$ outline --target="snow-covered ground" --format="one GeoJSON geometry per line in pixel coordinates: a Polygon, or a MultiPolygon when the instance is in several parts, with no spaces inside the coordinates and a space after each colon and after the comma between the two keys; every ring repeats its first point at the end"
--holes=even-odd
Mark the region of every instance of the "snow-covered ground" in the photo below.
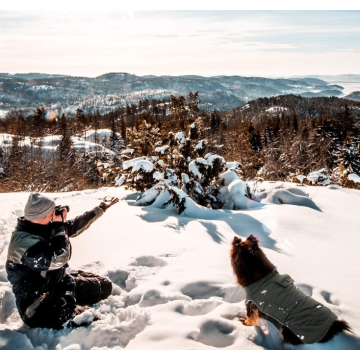
{"type": "Polygon", "coordinates": [[[4,110],[0,109],[0,118],[5,118],[5,117],[8,112],[8,110],[4,110]]]}
{"type": "MultiPolygon", "coordinates": [[[[90,152],[96,152],[94,151],[102,152],[106,153],[113,157],[116,155],[113,151],[100,144],[95,142],[95,131],[90,129],[87,133],[80,137],[74,136],[71,137],[75,150],[82,151],[86,150],[90,152]]],[[[44,152],[51,153],[57,150],[57,148],[60,143],[62,136],[58,135],[51,135],[45,136],[40,142],[40,138],[31,138],[27,136],[22,139],[19,144],[28,148],[32,147],[37,148],[41,147],[44,152]]],[[[0,133],[0,145],[6,150],[11,148],[12,144],[13,135],[5,133],[0,133]]],[[[111,131],[107,129],[99,129],[96,134],[99,143],[100,142],[105,140],[110,137],[111,131]]]]}
{"type": "MultiPolygon", "coordinates": [[[[72,240],[73,256],[70,263],[71,269],[86,269],[109,277],[115,285],[112,296],[80,316],[89,321],[89,326],[59,331],[44,329],[31,329],[24,325],[19,318],[4,268],[10,235],[28,197],[27,193],[0,193],[0,349],[93,349],[97,348],[134,349],[290,349],[295,347],[282,343],[275,326],[263,320],[260,327],[246,327],[238,321],[238,316],[245,316],[244,292],[236,283],[230,264],[229,253],[233,235],[245,237],[252,233],[260,237],[263,249],[281,273],[291,274],[299,288],[333,310],[339,317],[349,322],[356,334],[360,334],[360,274],[359,270],[360,248],[359,244],[360,224],[359,219],[360,191],[340,188],[332,185],[325,187],[307,187],[306,191],[319,209],[306,206],[275,204],[270,201],[253,210],[240,211],[200,209],[179,216],[173,210],[134,206],[136,194],[121,188],[110,188],[58,194],[53,194],[58,204],[68,204],[71,210],[70,217],[76,216],[98,204],[105,195],[117,196],[122,200],[109,210],[85,232],[72,240]],[[100,320],[91,322],[95,313],[100,316],[100,320]]],[[[302,349],[360,349],[359,338],[348,334],[341,334],[328,343],[296,347],[302,349]]],[[[269,182],[259,186],[273,192],[278,183],[269,182]]],[[[277,196],[290,195],[282,189],[277,196]]],[[[283,184],[286,189],[295,184],[283,184]]]]}

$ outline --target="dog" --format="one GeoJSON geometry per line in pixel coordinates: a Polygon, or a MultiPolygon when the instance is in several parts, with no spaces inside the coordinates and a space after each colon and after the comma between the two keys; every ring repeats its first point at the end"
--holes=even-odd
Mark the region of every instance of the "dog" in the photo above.
{"type": "Polygon", "coordinates": [[[245,326],[257,326],[259,318],[263,318],[273,323],[280,331],[280,335],[283,341],[295,345],[316,343],[317,342],[324,343],[332,339],[336,334],[346,331],[353,333],[348,323],[342,320],[337,320],[337,316],[329,309],[305,294],[294,285],[290,275],[280,275],[259,246],[259,239],[251,234],[245,241],[238,237],[233,238],[231,253],[231,264],[239,285],[246,290],[246,302],[247,318],[238,318],[245,326]]]}

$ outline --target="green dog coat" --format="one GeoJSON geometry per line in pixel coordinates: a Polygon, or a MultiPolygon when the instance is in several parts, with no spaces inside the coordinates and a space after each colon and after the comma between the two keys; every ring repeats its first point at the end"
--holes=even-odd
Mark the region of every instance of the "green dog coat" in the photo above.
{"type": "Polygon", "coordinates": [[[254,302],[260,311],[266,314],[270,321],[274,323],[279,328],[286,325],[294,334],[298,336],[303,343],[310,344],[318,342],[325,336],[333,322],[337,319],[337,316],[328,308],[305,294],[293,284],[294,280],[288,275],[280,275],[275,268],[274,270],[264,277],[245,287],[246,293],[246,304],[250,301],[254,302]]]}

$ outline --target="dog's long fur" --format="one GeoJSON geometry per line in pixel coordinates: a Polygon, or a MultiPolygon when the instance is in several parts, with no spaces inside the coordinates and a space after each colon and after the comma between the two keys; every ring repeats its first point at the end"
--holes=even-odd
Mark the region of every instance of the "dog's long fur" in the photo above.
{"type": "MultiPolygon", "coordinates": [[[[249,285],[270,273],[275,267],[266,256],[259,245],[259,239],[253,235],[250,235],[244,242],[241,238],[235,237],[232,244],[231,255],[231,262],[234,273],[237,279],[238,284],[242,287],[249,285]]],[[[247,312],[247,319],[242,318],[238,319],[246,326],[256,326],[260,318],[266,317],[266,314],[262,313],[257,307],[256,304],[250,301],[246,306],[247,312]]],[[[353,332],[346,321],[340,320],[335,320],[326,335],[320,342],[323,343],[330,340],[337,334],[346,331],[353,332]]],[[[284,341],[296,345],[302,344],[302,342],[288,327],[282,327],[280,331],[280,335],[284,341]]]]}

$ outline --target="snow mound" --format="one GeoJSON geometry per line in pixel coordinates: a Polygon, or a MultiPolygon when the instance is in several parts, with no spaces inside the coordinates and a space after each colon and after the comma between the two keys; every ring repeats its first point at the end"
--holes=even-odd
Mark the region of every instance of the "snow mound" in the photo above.
{"type": "Polygon", "coordinates": [[[220,175],[220,179],[224,180],[224,186],[220,188],[220,201],[224,204],[223,209],[241,209],[260,208],[262,205],[257,202],[252,200],[247,196],[248,192],[248,188],[247,184],[240,179],[235,172],[231,170],[228,170],[220,175]]]}
{"type": "Polygon", "coordinates": [[[360,176],[356,175],[358,174],[352,173],[354,174],[349,174],[348,177],[349,180],[354,182],[356,183],[360,183],[360,176]]]}
{"type": "Polygon", "coordinates": [[[317,184],[322,185],[329,185],[331,182],[328,178],[324,173],[326,170],[325,168],[314,172],[312,172],[307,176],[307,180],[311,181],[313,185],[317,184]]]}
{"type": "Polygon", "coordinates": [[[150,161],[146,160],[140,160],[135,163],[132,169],[132,173],[140,171],[148,172],[152,172],[154,170],[154,166],[150,161]]]}
{"type": "Polygon", "coordinates": [[[280,205],[285,204],[290,205],[305,206],[320,211],[319,207],[315,204],[313,200],[309,199],[305,194],[305,196],[301,194],[301,190],[299,191],[295,191],[295,189],[286,190],[282,189],[271,191],[262,193],[263,198],[261,202],[268,204],[275,204],[280,205]],[[293,193],[298,192],[298,194],[293,193]]]}

